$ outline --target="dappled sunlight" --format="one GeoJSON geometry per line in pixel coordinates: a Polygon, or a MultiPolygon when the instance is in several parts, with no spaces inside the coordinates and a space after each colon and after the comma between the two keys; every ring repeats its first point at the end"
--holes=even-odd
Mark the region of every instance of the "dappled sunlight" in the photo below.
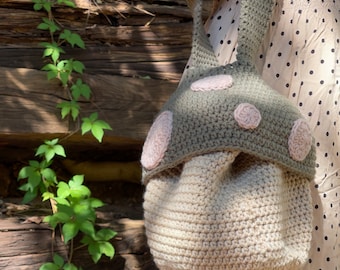
{"type": "Polygon", "coordinates": [[[19,89],[24,90],[29,90],[26,85],[21,82],[18,78],[20,78],[22,76],[27,76],[29,70],[27,69],[18,69],[15,71],[19,74],[16,74],[20,76],[13,76],[13,75],[10,71],[6,71],[6,76],[8,80],[9,80],[16,85],[19,89]]]}
{"type": "Polygon", "coordinates": [[[2,92],[2,110],[1,114],[5,116],[1,119],[2,124],[0,129],[3,134],[16,134],[32,132],[39,133],[68,133],[68,123],[60,119],[58,112],[55,106],[60,100],[56,91],[59,86],[52,82],[48,82],[45,77],[45,73],[41,72],[22,68],[13,70],[10,69],[0,68],[0,77],[5,83],[6,87],[2,92]]]}

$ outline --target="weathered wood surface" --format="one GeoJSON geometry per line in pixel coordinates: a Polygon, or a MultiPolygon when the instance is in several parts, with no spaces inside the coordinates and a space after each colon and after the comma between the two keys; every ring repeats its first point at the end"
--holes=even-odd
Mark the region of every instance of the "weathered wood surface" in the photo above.
{"type": "MultiPolygon", "coordinates": [[[[93,111],[99,111],[101,118],[109,122],[113,130],[107,133],[107,143],[121,142],[140,144],[144,140],[151,123],[161,106],[175,89],[190,53],[192,28],[191,15],[185,0],[169,1],[133,1],[99,1],[75,0],[79,7],[75,10],[57,7],[54,12],[57,22],[81,35],[87,47],[85,50],[66,47],[67,55],[83,62],[86,67],[85,81],[92,87],[93,95],[91,102],[83,102],[84,116],[93,111]]],[[[0,0],[0,139],[12,139],[29,134],[39,139],[49,134],[68,134],[78,130],[72,121],[60,120],[59,113],[55,106],[57,102],[67,99],[67,94],[60,90],[59,84],[53,81],[47,82],[45,73],[38,70],[43,66],[42,49],[38,46],[39,42],[48,40],[48,35],[45,31],[37,30],[36,26],[40,23],[42,13],[33,11],[31,0],[0,0]]],[[[205,14],[208,14],[210,0],[207,2],[205,14]]],[[[87,140],[78,135],[75,140],[87,140]]]]}
{"type": "MultiPolygon", "coordinates": [[[[60,136],[67,151],[67,157],[83,164],[90,170],[103,172],[108,160],[114,162],[133,162],[138,160],[142,143],[153,119],[162,105],[174,90],[190,54],[192,25],[190,11],[186,6],[186,0],[140,1],[106,0],[75,0],[79,7],[75,10],[56,7],[54,14],[58,23],[80,34],[85,41],[86,50],[65,47],[66,55],[81,61],[86,65],[84,80],[92,87],[93,97],[90,102],[82,101],[83,117],[94,111],[98,111],[101,118],[109,122],[113,130],[107,133],[100,145],[90,136],[81,136],[77,124],[68,119],[60,120],[59,112],[56,108],[56,103],[68,99],[68,94],[62,91],[57,81],[47,81],[45,73],[39,70],[43,66],[42,49],[37,43],[48,40],[48,34],[36,29],[43,13],[33,11],[31,0],[0,0],[0,181],[2,185],[0,196],[7,196],[18,172],[34,154],[32,150],[40,144],[43,139],[49,139],[60,136]],[[98,161],[99,166],[88,166],[88,161],[94,162],[98,161]]],[[[121,181],[121,183],[115,182],[108,188],[111,182],[89,183],[90,187],[97,185],[99,194],[93,194],[108,203],[109,210],[98,211],[99,226],[108,226],[119,232],[113,243],[118,251],[113,261],[105,259],[95,266],[82,249],[76,260],[86,263],[84,269],[118,269],[151,270],[155,269],[148,250],[143,226],[141,185],[121,181]],[[136,185],[137,192],[130,189],[125,185],[136,185]],[[126,199],[136,193],[132,200],[126,199]]],[[[50,258],[51,230],[42,224],[24,223],[28,214],[24,217],[0,215],[0,269],[11,270],[37,269],[40,264],[50,258]]],[[[55,164],[62,173],[57,176],[68,181],[69,174],[65,172],[61,162],[55,164]]],[[[54,248],[64,252],[59,238],[54,248]]],[[[212,1],[207,0],[205,13],[206,17],[212,1]]],[[[83,172],[80,170],[70,173],[75,174],[83,172]]],[[[112,171],[106,174],[112,176],[112,171]]],[[[135,163],[135,170],[139,165],[135,163]]]]}
{"type": "MultiPolygon", "coordinates": [[[[60,120],[60,113],[56,108],[56,103],[68,99],[68,94],[64,92],[57,81],[47,81],[45,73],[39,70],[44,64],[40,43],[49,39],[48,33],[35,29],[43,16],[43,12],[34,12],[31,0],[0,0],[0,179],[1,185],[0,196],[5,197],[12,194],[12,188],[18,192],[15,185],[18,172],[29,160],[35,158],[33,150],[45,139],[50,139],[58,136],[67,150],[67,157],[78,165],[71,165],[72,169],[80,167],[78,171],[67,171],[67,163],[57,160],[53,164],[61,180],[69,180],[70,175],[81,173],[84,167],[95,172],[105,172],[110,167],[114,168],[128,166],[126,172],[134,172],[134,182],[138,182],[140,175],[139,159],[141,147],[151,123],[164,102],[175,89],[190,53],[191,45],[192,23],[190,10],[186,6],[186,0],[141,1],[105,0],[75,0],[78,6],[75,10],[58,7],[53,11],[57,22],[82,36],[86,45],[86,50],[65,46],[66,58],[70,56],[83,62],[86,67],[84,79],[92,87],[93,97],[89,102],[82,100],[83,116],[87,116],[90,112],[98,111],[101,119],[108,121],[113,128],[99,145],[91,136],[81,136],[77,124],[68,119],[60,120]],[[116,162],[128,162],[123,165],[112,166],[116,162]]],[[[74,260],[82,263],[83,269],[146,270],[156,269],[147,246],[143,223],[142,200],[143,186],[126,181],[121,174],[118,179],[123,181],[99,182],[87,182],[94,196],[107,203],[107,208],[98,210],[98,226],[114,228],[119,234],[113,241],[117,254],[112,261],[104,258],[97,266],[92,263],[85,250],[81,250],[74,260]]],[[[38,213],[10,213],[0,212],[0,269],[11,270],[38,269],[39,265],[51,258],[51,230],[42,223],[36,224],[32,217],[36,217],[38,213]]],[[[56,238],[54,248],[64,254],[66,249],[61,245],[60,238],[56,238]]],[[[212,1],[206,0],[206,17],[212,1]]],[[[113,176],[113,172],[108,170],[107,175],[113,176]]],[[[102,180],[113,180],[104,176],[102,180]]]]}
{"type": "MultiPolygon", "coordinates": [[[[53,250],[66,258],[67,250],[58,234],[52,236],[52,231],[46,224],[42,222],[43,217],[48,214],[48,210],[41,206],[34,210],[37,206],[31,207],[6,202],[1,202],[0,208],[2,212],[0,219],[0,237],[1,241],[0,256],[0,269],[5,270],[26,270],[38,269],[41,264],[52,260],[52,250],[53,250]]],[[[74,252],[74,263],[86,270],[96,269],[109,270],[153,270],[157,269],[152,261],[146,242],[144,231],[144,223],[142,219],[142,212],[140,207],[131,206],[123,205],[107,206],[97,211],[98,221],[97,226],[104,228],[110,228],[116,231],[118,234],[112,241],[116,251],[116,255],[112,261],[104,255],[98,264],[94,264],[85,247],[74,252]]],[[[76,241],[75,246],[79,245],[76,241]]]]}
{"type": "MultiPolygon", "coordinates": [[[[0,250],[0,269],[12,270],[17,269],[38,269],[42,262],[51,261],[52,231],[45,226],[34,224],[22,224],[18,218],[0,218],[1,227],[0,232],[1,244],[2,248],[0,250]]],[[[56,252],[63,254],[65,254],[65,248],[61,241],[56,238],[54,247],[56,252]]]]}
{"type": "MultiPolygon", "coordinates": [[[[65,133],[78,130],[76,124],[71,120],[60,120],[60,112],[56,108],[56,104],[68,98],[67,93],[62,91],[58,81],[47,81],[45,72],[30,69],[18,68],[0,68],[0,86],[4,84],[4,87],[0,87],[0,110],[1,134],[50,133],[65,133]]],[[[149,120],[153,118],[154,114],[165,101],[172,91],[175,84],[167,81],[161,83],[157,80],[98,74],[85,74],[85,80],[91,87],[93,92],[93,96],[92,100],[82,102],[84,116],[94,111],[98,111],[101,118],[109,122],[113,128],[113,131],[108,133],[120,137],[126,137],[134,139],[142,139],[149,126],[149,120]]]]}

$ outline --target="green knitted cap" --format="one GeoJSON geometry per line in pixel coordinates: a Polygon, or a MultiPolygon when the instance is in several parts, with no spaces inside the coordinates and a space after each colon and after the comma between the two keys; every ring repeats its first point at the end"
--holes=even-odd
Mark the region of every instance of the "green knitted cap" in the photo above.
{"type": "MultiPolygon", "coordinates": [[[[199,14],[196,20],[192,51],[193,65],[185,71],[181,84],[164,106],[150,130],[144,145],[141,162],[144,168],[143,182],[145,183],[156,174],[166,169],[174,167],[198,155],[226,150],[238,150],[281,165],[287,169],[312,179],[315,173],[315,149],[312,136],[308,124],[296,107],[285,98],[272,89],[261,79],[252,63],[256,50],[248,48],[250,43],[252,48],[258,46],[261,41],[257,34],[262,38],[264,31],[263,27],[257,30],[251,28],[251,14],[259,15],[259,12],[251,12],[248,0],[242,0],[240,28],[248,28],[257,33],[247,44],[247,34],[239,36],[238,61],[234,64],[218,68],[211,49],[209,50],[206,36],[202,34],[202,29],[199,14]],[[247,20],[242,19],[247,13],[247,20]]],[[[268,0],[263,8],[259,7],[255,10],[267,10],[261,15],[267,14],[263,19],[267,24],[267,17],[273,2],[268,0]]],[[[196,13],[200,14],[201,5],[199,0],[196,13]]]]}

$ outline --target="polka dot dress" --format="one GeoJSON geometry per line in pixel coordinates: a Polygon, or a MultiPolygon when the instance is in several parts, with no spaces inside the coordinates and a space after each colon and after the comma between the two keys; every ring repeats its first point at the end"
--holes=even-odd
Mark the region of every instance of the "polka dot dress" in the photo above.
{"type": "MultiPolygon", "coordinates": [[[[288,97],[300,110],[308,121],[314,133],[317,149],[317,171],[315,179],[311,184],[314,213],[312,244],[306,269],[315,270],[340,270],[340,135],[340,90],[339,86],[340,74],[340,0],[278,0],[275,6],[270,23],[270,27],[256,60],[257,67],[266,82],[280,93],[288,97]]],[[[232,0],[223,0],[206,24],[206,30],[219,62],[225,64],[235,61],[237,45],[237,29],[239,21],[240,1],[232,0]]]]}

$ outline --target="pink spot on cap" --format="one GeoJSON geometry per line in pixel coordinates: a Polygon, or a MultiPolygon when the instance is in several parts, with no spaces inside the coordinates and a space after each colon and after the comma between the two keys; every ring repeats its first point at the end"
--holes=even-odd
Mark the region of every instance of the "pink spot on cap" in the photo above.
{"type": "Polygon", "coordinates": [[[171,137],[172,127],[173,115],[171,111],[164,111],[157,117],[150,129],[144,144],[141,158],[141,162],[144,167],[149,170],[156,168],[159,164],[163,158],[168,146],[171,137]]]}
{"type": "Polygon", "coordinates": [[[303,161],[307,156],[311,149],[313,141],[311,131],[309,126],[306,120],[304,119],[299,119],[295,121],[289,137],[288,142],[289,151],[291,158],[297,161],[303,161]]]}
{"type": "Polygon", "coordinates": [[[233,83],[233,79],[231,75],[213,75],[215,76],[211,76],[200,79],[191,84],[191,90],[194,91],[209,91],[224,90],[231,87],[233,83]]]}
{"type": "Polygon", "coordinates": [[[242,103],[237,106],[237,107],[234,112],[234,117],[239,126],[246,129],[255,129],[260,124],[262,117],[261,119],[261,114],[259,110],[253,105],[248,103],[242,103]]]}

